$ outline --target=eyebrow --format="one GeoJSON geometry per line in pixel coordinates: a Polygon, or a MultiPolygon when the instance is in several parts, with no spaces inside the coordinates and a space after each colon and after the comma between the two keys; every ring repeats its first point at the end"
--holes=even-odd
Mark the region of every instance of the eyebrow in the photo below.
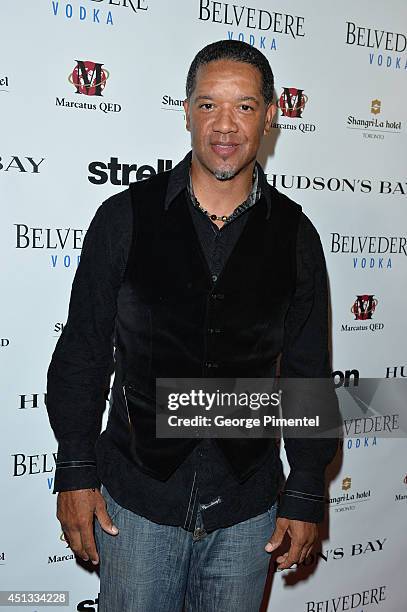
{"type": "Polygon", "coordinates": [[[257,98],[253,96],[243,96],[237,99],[240,101],[252,101],[257,103],[259,102],[257,98]]]}
{"type": "MultiPolygon", "coordinates": [[[[241,102],[246,101],[252,101],[256,103],[259,103],[259,101],[256,97],[252,96],[242,96],[236,99],[241,102]]],[[[195,98],[196,101],[203,100],[213,100],[214,98],[210,95],[200,95],[195,98]]]]}

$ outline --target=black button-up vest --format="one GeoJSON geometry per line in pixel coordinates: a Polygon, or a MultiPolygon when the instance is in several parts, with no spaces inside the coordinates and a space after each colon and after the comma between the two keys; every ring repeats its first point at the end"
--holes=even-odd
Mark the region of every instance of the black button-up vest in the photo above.
{"type": "MultiPolygon", "coordinates": [[[[121,288],[119,292],[115,334],[117,367],[113,395],[117,400],[110,411],[107,431],[122,452],[148,474],[165,481],[197,444],[200,439],[165,439],[155,437],[155,378],[250,377],[274,377],[277,359],[282,349],[285,317],[295,289],[296,275],[296,237],[301,208],[271,187],[271,215],[267,217],[267,206],[264,194],[248,213],[250,215],[220,275],[213,281],[193,223],[185,189],[166,209],[164,205],[169,172],[130,185],[133,214],[133,239],[121,288]]],[[[275,448],[275,441],[270,439],[217,439],[215,441],[238,480],[242,481],[252,474],[275,448]]]]}

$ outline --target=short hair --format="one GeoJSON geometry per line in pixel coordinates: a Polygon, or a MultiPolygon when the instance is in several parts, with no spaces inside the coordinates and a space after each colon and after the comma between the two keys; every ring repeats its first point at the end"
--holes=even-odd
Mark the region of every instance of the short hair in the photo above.
{"type": "Polygon", "coordinates": [[[230,60],[250,64],[258,69],[262,78],[262,93],[266,106],[272,102],[274,89],[274,78],[272,70],[268,60],[259,50],[245,42],[237,40],[230,40],[222,40],[209,44],[199,51],[191,63],[188,73],[186,83],[186,96],[188,100],[191,96],[196,86],[196,76],[199,68],[211,62],[221,60],[230,60]]]}

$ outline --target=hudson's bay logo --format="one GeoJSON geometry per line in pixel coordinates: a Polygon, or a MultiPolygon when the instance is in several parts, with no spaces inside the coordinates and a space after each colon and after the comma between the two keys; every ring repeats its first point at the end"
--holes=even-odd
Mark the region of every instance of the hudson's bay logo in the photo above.
{"type": "Polygon", "coordinates": [[[77,60],[77,64],[68,78],[69,82],[75,87],[77,93],[92,96],[102,96],[102,92],[105,88],[109,73],[103,66],[103,64],[89,61],[83,61],[77,60]]]}
{"type": "Polygon", "coordinates": [[[75,95],[84,96],[92,101],[85,101],[74,99],[70,100],[64,97],[60,98],[56,96],[56,106],[60,107],[91,110],[100,110],[105,114],[121,112],[122,108],[121,104],[111,102],[99,101],[97,99],[103,97],[103,93],[108,79],[110,75],[109,71],[105,68],[103,63],[78,59],[74,67],[68,76],[68,80],[75,90],[75,95]],[[96,97],[95,101],[91,100],[96,97]]]}
{"type": "Polygon", "coordinates": [[[304,25],[305,17],[281,12],[274,12],[261,8],[253,8],[243,5],[238,5],[227,2],[219,2],[211,0],[199,0],[198,19],[201,21],[226,25],[236,29],[230,29],[224,37],[230,40],[240,40],[258,48],[262,50],[276,50],[279,36],[275,37],[274,34],[285,36],[294,40],[305,36],[304,25]]]}
{"type": "Polygon", "coordinates": [[[316,126],[310,123],[291,121],[289,120],[295,120],[302,119],[303,112],[308,101],[308,96],[305,94],[303,89],[292,87],[284,87],[276,103],[282,114],[282,119],[288,119],[288,122],[275,122],[271,124],[273,128],[305,132],[315,132],[316,126]]]}
{"type": "Polygon", "coordinates": [[[352,264],[354,269],[369,270],[388,270],[393,268],[393,261],[407,256],[407,236],[343,235],[336,232],[332,232],[331,237],[330,252],[335,255],[349,255],[348,259],[352,264]]]}
{"type": "Polygon", "coordinates": [[[385,378],[407,378],[407,366],[405,365],[396,365],[398,366],[387,367],[386,370],[386,374],[385,378]]]}
{"type": "MultiPolygon", "coordinates": [[[[312,551],[308,557],[301,563],[296,563],[291,567],[295,568],[306,567],[319,564],[326,563],[333,561],[339,561],[345,558],[354,557],[361,557],[363,559],[366,554],[370,556],[370,553],[375,553],[383,551],[387,538],[377,539],[354,543],[343,546],[336,546],[329,548],[324,548],[320,550],[312,551]]],[[[279,564],[275,561],[274,564],[274,571],[276,571],[279,564]]],[[[318,609],[322,612],[321,608],[318,609]]]]}
{"type": "Polygon", "coordinates": [[[12,173],[39,174],[41,170],[40,169],[40,165],[44,162],[45,158],[40,158],[34,159],[34,157],[26,156],[19,156],[14,155],[10,156],[0,156],[0,171],[8,172],[12,173]]]}
{"type": "Polygon", "coordinates": [[[121,13],[121,15],[126,17],[130,14],[139,14],[148,10],[147,0],[82,0],[82,4],[78,6],[70,2],[63,2],[51,0],[51,11],[53,16],[62,18],[72,22],[77,22],[79,21],[110,26],[115,26],[116,19],[119,14],[118,7],[128,9],[127,13],[121,13]],[[118,9],[112,9],[112,5],[118,9]]]}
{"type": "Polygon", "coordinates": [[[19,402],[18,409],[22,409],[37,408],[41,407],[42,408],[46,406],[47,394],[45,393],[40,394],[36,393],[32,393],[28,394],[19,394],[19,402]]]}
{"type": "Polygon", "coordinates": [[[379,301],[372,295],[365,294],[363,295],[358,295],[351,308],[351,312],[355,315],[355,320],[367,320],[372,319],[374,313],[377,305],[379,301]]]}
{"type": "MultiPolygon", "coordinates": [[[[402,121],[391,119],[383,119],[367,117],[357,117],[353,115],[349,115],[347,119],[347,128],[350,129],[362,131],[364,138],[374,138],[382,140],[385,138],[386,134],[399,134],[402,130],[402,121]]],[[[374,115],[381,114],[383,108],[380,100],[372,100],[370,104],[370,113],[374,115]]]]}
{"type": "MultiPolygon", "coordinates": [[[[382,195],[407,195],[407,181],[384,180],[364,178],[347,177],[330,177],[298,175],[274,174],[267,174],[267,179],[270,184],[279,189],[283,189],[310,190],[319,191],[369,194],[373,192],[382,195]]],[[[294,124],[284,124],[283,127],[296,128],[294,124]]]]}

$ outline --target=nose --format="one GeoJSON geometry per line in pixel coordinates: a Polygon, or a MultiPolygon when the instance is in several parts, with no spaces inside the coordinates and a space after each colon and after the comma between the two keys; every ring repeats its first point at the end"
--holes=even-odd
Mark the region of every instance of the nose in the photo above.
{"type": "Polygon", "coordinates": [[[233,114],[233,110],[228,107],[220,107],[217,112],[213,125],[213,131],[218,132],[225,134],[230,133],[234,133],[238,131],[238,127],[233,114]]]}

